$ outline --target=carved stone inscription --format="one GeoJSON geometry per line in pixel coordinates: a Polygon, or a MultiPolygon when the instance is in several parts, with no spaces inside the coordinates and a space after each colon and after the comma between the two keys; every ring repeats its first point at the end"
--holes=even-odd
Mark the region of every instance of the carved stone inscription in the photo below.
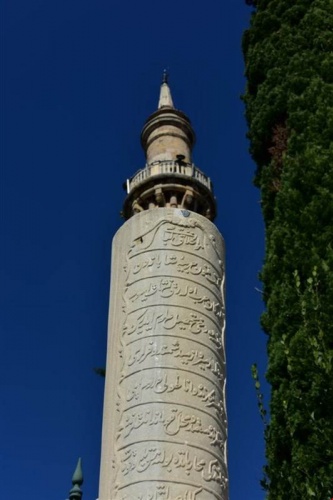
{"type": "Polygon", "coordinates": [[[103,428],[103,442],[102,461],[110,465],[109,470],[101,471],[100,500],[227,500],[228,493],[226,456],[225,369],[224,334],[225,321],[224,306],[224,260],[222,239],[214,225],[199,215],[172,209],[159,209],[142,212],[128,221],[115,237],[113,262],[117,265],[116,278],[112,277],[112,301],[117,303],[111,306],[104,421],[103,426],[110,426],[110,431],[103,428]]]}

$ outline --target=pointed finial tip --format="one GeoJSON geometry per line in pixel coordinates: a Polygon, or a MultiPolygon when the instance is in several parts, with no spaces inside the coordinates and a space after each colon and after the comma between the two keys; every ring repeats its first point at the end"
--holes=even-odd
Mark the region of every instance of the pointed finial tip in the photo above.
{"type": "Polygon", "coordinates": [[[163,73],[162,84],[168,83],[168,77],[169,77],[167,69],[164,69],[163,73]]]}
{"type": "Polygon", "coordinates": [[[77,484],[77,485],[81,486],[83,482],[82,465],[81,457],[80,459],[79,457],[77,465],[72,478],[72,483],[73,485],[77,484]]]}
{"type": "Polygon", "coordinates": [[[170,88],[168,84],[168,75],[169,77],[167,70],[165,69],[163,73],[163,77],[162,82],[160,89],[160,95],[158,105],[158,109],[165,107],[174,108],[170,88]]]}
{"type": "Polygon", "coordinates": [[[81,458],[79,458],[78,461],[77,465],[72,478],[72,485],[73,485],[69,493],[69,500],[81,500],[82,498],[82,493],[83,495],[81,488],[80,488],[83,482],[83,477],[81,465],[81,458]]]}

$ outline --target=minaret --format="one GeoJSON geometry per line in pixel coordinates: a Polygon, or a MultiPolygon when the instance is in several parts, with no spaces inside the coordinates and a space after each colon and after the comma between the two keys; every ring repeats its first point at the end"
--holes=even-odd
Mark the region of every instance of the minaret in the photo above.
{"type": "Polygon", "coordinates": [[[83,493],[82,492],[81,487],[83,483],[83,478],[82,469],[81,458],[79,458],[78,461],[77,465],[72,478],[72,487],[69,494],[69,499],[67,500],[81,500],[82,498],[83,493]]]}
{"type": "Polygon", "coordinates": [[[166,75],[164,73],[157,110],[146,121],[141,134],[141,142],[146,155],[146,165],[127,181],[127,194],[122,213],[127,220],[114,237],[112,249],[111,287],[103,425],[99,500],[228,500],[228,487],[226,451],[225,366],[224,332],[225,326],[224,287],[224,248],[223,239],[212,221],[217,212],[210,179],[191,162],[195,135],[188,117],[174,106],[166,75]]]}

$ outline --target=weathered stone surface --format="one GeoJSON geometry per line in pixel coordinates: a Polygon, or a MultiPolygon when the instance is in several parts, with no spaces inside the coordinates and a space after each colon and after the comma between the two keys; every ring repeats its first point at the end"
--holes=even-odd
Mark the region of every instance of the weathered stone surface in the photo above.
{"type": "Polygon", "coordinates": [[[225,368],[224,335],[225,322],[224,303],[224,249],[222,237],[211,222],[196,213],[178,209],[157,208],[139,213],[127,221],[117,233],[113,241],[112,272],[106,381],[104,404],[101,469],[99,500],[226,500],[228,496],[226,457],[225,368]]]}
{"type": "Polygon", "coordinates": [[[186,133],[177,126],[169,124],[158,124],[158,119],[156,119],[158,127],[157,127],[150,133],[148,142],[147,143],[147,164],[150,164],[156,161],[175,160],[178,154],[184,155],[184,161],[189,163],[191,156],[190,144],[186,133]]]}

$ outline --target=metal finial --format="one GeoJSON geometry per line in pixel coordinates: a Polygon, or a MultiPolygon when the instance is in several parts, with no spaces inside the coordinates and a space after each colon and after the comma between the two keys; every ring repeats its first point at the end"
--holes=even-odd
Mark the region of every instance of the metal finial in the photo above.
{"type": "Polygon", "coordinates": [[[83,482],[83,478],[81,462],[81,458],[79,458],[78,461],[76,468],[72,477],[72,484],[73,486],[69,493],[69,500],[80,500],[82,499],[82,495],[83,493],[80,487],[81,486],[83,482]]]}
{"type": "Polygon", "coordinates": [[[163,73],[162,84],[167,83],[168,83],[168,79],[169,77],[168,73],[166,69],[164,69],[163,73]]]}

